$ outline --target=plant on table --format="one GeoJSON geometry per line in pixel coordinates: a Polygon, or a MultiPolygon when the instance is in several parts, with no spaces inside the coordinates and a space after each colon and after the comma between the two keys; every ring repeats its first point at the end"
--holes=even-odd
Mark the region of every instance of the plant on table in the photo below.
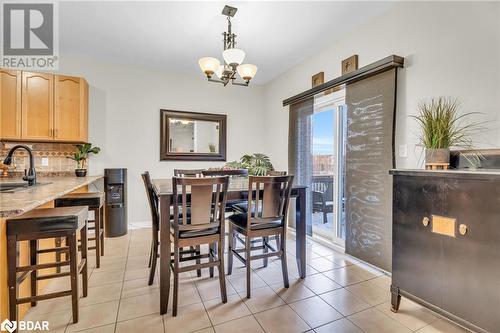
{"type": "Polygon", "coordinates": [[[226,164],[226,168],[227,167],[234,169],[248,169],[249,175],[260,176],[267,175],[269,171],[273,171],[274,169],[269,157],[267,155],[260,153],[255,153],[253,154],[246,154],[241,157],[239,161],[233,161],[226,164]]]}

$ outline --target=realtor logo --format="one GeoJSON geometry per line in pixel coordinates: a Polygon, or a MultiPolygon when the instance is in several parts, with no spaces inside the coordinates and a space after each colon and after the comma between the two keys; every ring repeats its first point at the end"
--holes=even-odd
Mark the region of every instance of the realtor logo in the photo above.
{"type": "Polygon", "coordinates": [[[16,321],[12,321],[12,323],[9,319],[5,319],[0,325],[0,330],[3,331],[7,331],[11,333],[15,331],[17,329],[17,325],[16,321]]]}
{"type": "Polygon", "coordinates": [[[30,3],[22,2],[2,2],[2,11],[2,52],[1,67],[8,67],[18,69],[57,69],[58,37],[58,19],[57,2],[30,3]]]}

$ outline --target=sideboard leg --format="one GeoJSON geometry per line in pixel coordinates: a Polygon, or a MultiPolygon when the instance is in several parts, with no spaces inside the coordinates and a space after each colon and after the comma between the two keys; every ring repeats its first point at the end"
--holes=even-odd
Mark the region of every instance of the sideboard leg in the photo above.
{"type": "Polygon", "coordinates": [[[391,311],[396,313],[399,309],[400,306],[401,296],[399,292],[399,288],[392,285],[391,286],[391,311]]]}

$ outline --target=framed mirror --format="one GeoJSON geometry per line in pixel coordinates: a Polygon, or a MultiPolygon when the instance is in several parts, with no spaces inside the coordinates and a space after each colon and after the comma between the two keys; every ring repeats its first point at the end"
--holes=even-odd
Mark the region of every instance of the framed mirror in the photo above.
{"type": "Polygon", "coordinates": [[[168,110],[161,109],[160,114],[160,160],[182,160],[205,161],[226,161],[226,115],[168,110]]]}

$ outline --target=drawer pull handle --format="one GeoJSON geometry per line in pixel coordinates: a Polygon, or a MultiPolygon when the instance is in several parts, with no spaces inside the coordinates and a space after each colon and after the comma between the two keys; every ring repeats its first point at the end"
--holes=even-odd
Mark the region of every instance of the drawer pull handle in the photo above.
{"type": "Polygon", "coordinates": [[[460,224],[459,227],[459,232],[461,235],[465,235],[466,234],[468,229],[466,225],[464,224],[460,224]]]}
{"type": "Polygon", "coordinates": [[[424,217],[422,220],[422,224],[426,227],[428,226],[430,221],[428,217],[424,217]]]}

